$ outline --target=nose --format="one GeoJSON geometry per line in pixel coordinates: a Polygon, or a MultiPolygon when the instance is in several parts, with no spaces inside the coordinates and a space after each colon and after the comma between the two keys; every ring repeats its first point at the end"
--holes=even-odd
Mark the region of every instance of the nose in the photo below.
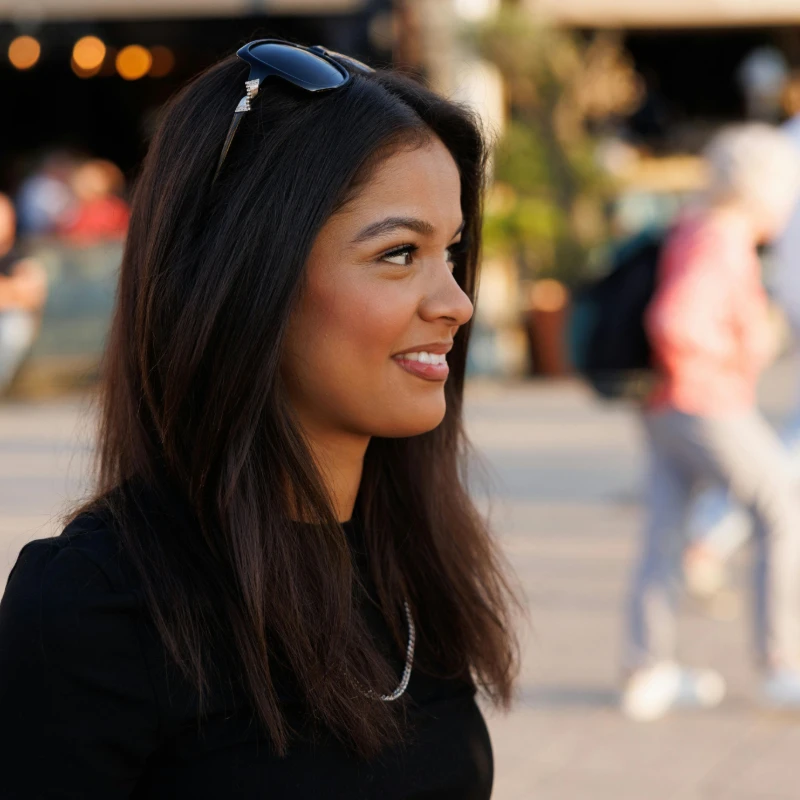
{"type": "Polygon", "coordinates": [[[440,270],[436,270],[435,284],[425,296],[420,304],[419,311],[420,315],[424,320],[434,322],[438,320],[445,320],[452,326],[460,326],[465,324],[471,319],[473,312],[473,304],[468,296],[459,285],[449,268],[445,266],[440,270]]]}

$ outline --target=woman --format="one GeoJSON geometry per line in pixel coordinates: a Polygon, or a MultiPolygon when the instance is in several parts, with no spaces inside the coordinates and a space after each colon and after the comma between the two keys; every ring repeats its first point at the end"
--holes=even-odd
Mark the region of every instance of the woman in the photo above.
{"type": "Polygon", "coordinates": [[[509,702],[517,662],[509,620],[509,592],[491,539],[464,486],[461,410],[468,327],[474,302],[485,150],[471,114],[396,73],[373,71],[340,55],[264,39],[238,51],[251,69],[231,57],[199,76],[170,103],[151,146],[136,190],[102,384],[97,491],[56,539],[33,542],[22,550],[0,607],[0,739],[5,797],[278,798],[489,798],[492,780],[491,744],[474,696],[477,686],[501,706],[509,702]],[[229,120],[247,78],[247,94],[229,120]]]}
{"type": "Polygon", "coordinates": [[[753,515],[757,524],[754,599],[755,648],[765,702],[778,707],[800,707],[800,629],[798,625],[800,577],[800,505],[787,452],[756,408],[756,379],[774,351],[766,297],[761,285],[757,245],[773,238],[785,226],[800,187],[800,157],[784,134],[763,124],[750,124],[723,131],[707,147],[711,184],[704,204],[683,217],[669,236],[661,259],[656,293],[644,319],[661,378],[643,417],[651,461],[647,492],[647,512],[641,552],[634,573],[627,627],[627,680],[622,698],[623,711],[637,720],[655,719],[679,703],[711,707],[721,701],[725,689],[722,677],[712,670],[684,670],[675,663],[675,581],[686,514],[694,490],[705,483],[718,483],[730,490],[753,515]]]}

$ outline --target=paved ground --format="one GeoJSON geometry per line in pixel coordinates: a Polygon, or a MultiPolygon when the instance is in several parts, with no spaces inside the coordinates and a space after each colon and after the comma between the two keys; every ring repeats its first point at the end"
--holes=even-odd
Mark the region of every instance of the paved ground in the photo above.
{"type": "MultiPolygon", "coordinates": [[[[738,595],[712,613],[687,607],[682,624],[682,651],[687,661],[718,665],[729,679],[730,696],[723,708],[712,714],[683,713],[656,725],[636,726],[621,719],[614,709],[621,602],[640,512],[637,503],[641,464],[635,421],[624,408],[598,406],[576,385],[525,385],[513,387],[474,385],[469,388],[468,421],[472,437],[484,456],[495,486],[492,516],[529,604],[531,621],[525,632],[525,659],[518,704],[510,716],[489,715],[496,755],[495,800],[779,800],[800,798],[800,785],[795,767],[800,753],[800,719],[765,715],[753,705],[754,676],[746,656],[746,634],[738,595]]],[[[79,401],[32,405],[0,404],[0,586],[24,541],[58,531],[58,514],[82,489],[90,446],[89,417],[79,401]]],[[[777,370],[763,392],[773,412],[783,406],[789,386],[786,371],[777,370]]]]}

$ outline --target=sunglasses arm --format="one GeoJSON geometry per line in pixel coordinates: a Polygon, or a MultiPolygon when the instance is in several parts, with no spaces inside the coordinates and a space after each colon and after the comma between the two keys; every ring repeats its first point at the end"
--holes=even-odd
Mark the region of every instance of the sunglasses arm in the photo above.
{"type": "Polygon", "coordinates": [[[223,145],[217,167],[212,180],[212,186],[216,179],[226,158],[239,125],[244,114],[251,110],[250,101],[258,94],[260,81],[259,79],[255,79],[246,81],[246,94],[240,101],[236,109],[223,145]]]}

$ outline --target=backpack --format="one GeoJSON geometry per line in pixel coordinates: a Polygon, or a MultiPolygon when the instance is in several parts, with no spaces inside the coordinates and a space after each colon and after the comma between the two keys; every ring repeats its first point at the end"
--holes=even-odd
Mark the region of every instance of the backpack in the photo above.
{"type": "Polygon", "coordinates": [[[605,399],[630,398],[643,400],[652,387],[654,376],[651,361],[651,348],[644,328],[643,315],[655,292],[657,269],[666,235],[664,231],[647,230],[624,242],[611,257],[611,269],[602,277],[578,290],[574,296],[568,328],[569,343],[573,365],[598,394],[605,399]]]}

